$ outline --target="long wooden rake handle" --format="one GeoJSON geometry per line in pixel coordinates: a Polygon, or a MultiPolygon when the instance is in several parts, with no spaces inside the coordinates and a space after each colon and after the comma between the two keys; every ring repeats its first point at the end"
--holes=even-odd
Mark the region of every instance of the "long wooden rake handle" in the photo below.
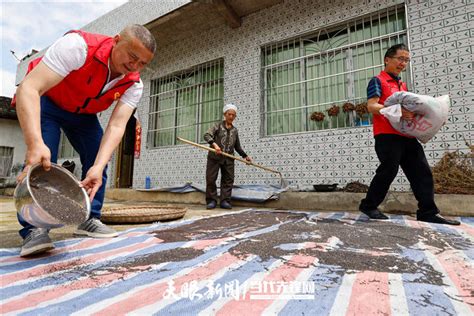
{"type": "MultiPolygon", "coordinates": [[[[242,162],[267,171],[279,174],[281,177],[281,172],[269,168],[264,166],[259,165],[236,156],[223,152],[221,152],[222,155],[242,162]]],[[[212,148],[202,145],[179,137],[176,138],[180,141],[194,146],[208,151],[216,153],[216,150],[212,148]]]]}

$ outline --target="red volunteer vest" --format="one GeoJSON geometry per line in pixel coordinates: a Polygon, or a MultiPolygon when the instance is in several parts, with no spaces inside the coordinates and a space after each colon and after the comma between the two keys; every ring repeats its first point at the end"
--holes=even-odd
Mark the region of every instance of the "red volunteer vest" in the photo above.
{"type": "MultiPolygon", "coordinates": [[[[398,82],[385,71],[381,71],[379,75],[375,76],[381,81],[381,90],[382,88],[381,96],[378,103],[384,104],[385,100],[394,93],[400,91],[407,91],[407,87],[405,83],[400,81],[398,82]]],[[[374,136],[381,134],[395,134],[407,137],[412,137],[399,132],[393,128],[387,118],[380,114],[373,114],[373,130],[374,136]]]]}
{"type": "MultiPolygon", "coordinates": [[[[70,72],[60,83],[49,90],[44,94],[50,98],[57,106],[69,112],[87,114],[94,114],[106,110],[114,101],[119,99],[128,88],[140,80],[139,72],[133,72],[126,75],[111,88],[102,94],[101,92],[107,82],[109,73],[108,62],[114,44],[113,37],[79,31],[72,31],[81,35],[84,39],[87,45],[87,55],[86,60],[83,66],[77,70],[70,72]]],[[[40,62],[42,57],[41,57],[30,62],[27,74],[40,62]]]]}

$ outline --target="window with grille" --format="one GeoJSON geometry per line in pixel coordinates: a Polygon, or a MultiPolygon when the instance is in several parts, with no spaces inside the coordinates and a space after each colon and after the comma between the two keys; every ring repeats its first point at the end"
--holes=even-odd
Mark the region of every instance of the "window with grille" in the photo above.
{"type": "Polygon", "coordinates": [[[191,69],[151,81],[150,107],[147,142],[149,149],[177,144],[176,138],[180,137],[197,142],[203,142],[203,135],[210,126],[222,119],[224,68],[223,59],[210,62],[196,66],[191,69]]]}
{"type": "Polygon", "coordinates": [[[64,133],[62,131],[60,141],[58,153],[58,158],[63,159],[68,159],[72,158],[79,157],[79,154],[76,152],[64,133]]]}
{"type": "MultiPolygon", "coordinates": [[[[399,6],[328,29],[322,29],[311,35],[275,44],[271,44],[262,48],[263,94],[264,109],[263,114],[264,134],[268,136],[273,135],[366,125],[371,124],[371,116],[364,112],[367,99],[366,90],[368,82],[384,68],[384,54],[390,46],[401,43],[407,43],[406,19],[404,6],[399,6]]],[[[402,79],[409,84],[409,71],[402,72],[402,79]]]]}
{"type": "Polygon", "coordinates": [[[9,177],[11,173],[13,158],[14,149],[15,148],[11,147],[0,146],[0,177],[9,177]]]}

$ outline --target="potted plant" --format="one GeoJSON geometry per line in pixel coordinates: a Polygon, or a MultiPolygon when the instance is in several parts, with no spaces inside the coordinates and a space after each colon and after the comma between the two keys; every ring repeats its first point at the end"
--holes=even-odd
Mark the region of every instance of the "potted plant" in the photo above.
{"type": "Polygon", "coordinates": [[[337,116],[338,116],[340,111],[340,107],[335,104],[333,104],[328,110],[327,108],[328,115],[330,118],[329,122],[330,124],[330,128],[334,127],[333,126],[333,123],[336,127],[337,125],[337,116]]]}
{"type": "Polygon", "coordinates": [[[342,109],[343,107],[343,112],[346,113],[350,113],[355,110],[355,105],[353,103],[347,102],[343,104],[342,109]]]}
{"type": "Polygon", "coordinates": [[[353,126],[354,126],[355,122],[355,105],[352,103],[348,101],[342,105],[343,112],[347,115],[346,117],[348,120],[348,125],[353,126]]]}
{"type": "Polygon", "coordinates": [[[334,117],[338,116],[338,115],[340,111],[340,107],[335,104],[334,104],[328,109],[327,110],[329,116],[334,117]]]}
{"type": "Polygon", "coordinates": [[[325,117],[325,114],[322,112],[313,112],[310,118],[314,121],[319,122],[323,121],[325,117]]]}
{"type": "Polygon", "coordinates": [[[363,102],[356,105],[355,106],[355,111],[358,117],[359,117],[359,121],[357,125],[368,125],[368,113],[367,102],[363,102]]]}
{"type": "Polygon", "coordinates": [[[324,122],[325,114],[322,112],[313,112],[310,117],[311,120],[316,122],[320,130],[321,129],[322,129],[323,120],[324,122]]]}

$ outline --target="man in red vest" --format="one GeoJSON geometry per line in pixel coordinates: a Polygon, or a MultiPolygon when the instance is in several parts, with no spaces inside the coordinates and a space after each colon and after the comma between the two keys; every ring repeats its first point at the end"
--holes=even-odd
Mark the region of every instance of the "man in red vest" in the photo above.
{"type": "MultiPolygon", "coordinates": [[[[384,58],[385,69],[379,75],[371,79],[367,87],[368,111],[373,114],[373,129],[375,141],[375,150],[380,162],[366,196],[360,203],[359,210],[372,219],[389,219],[378,208],[384,199],[392,182],[396,176],[400,166],[409,181],[413,192],[418,202],[417,220],[442,224],[459,225],[458,221],[446,219],[439,215],[439,211],[434,200],[434,190],[433,177],[422,147],[416,138],[403,134],[395,130],[387,119],[379,112],[384,106],[384,102],[389,96],[398,91],[407,91],[406,84],[400,80],[399,75],[406,67],[410,60],[410,54],[408,48],[402,44],[392,46],[387,51],[384,58]]],[[[402,119],[409,120],[413,119],[414,113],[408,111],[402,107],[402,119]]]]}
{"type": "MultiPolygon", "coordinates": [[[[79,31],[69,32],[49,47],[44,56],[31,62],[26,76],[17,89],[15,102],[19,119],[27,147],[24,169],[18,180],[21,181],[30,167],[40,162],[47,171],[51,168],[51,162],[57,162],[60,131],[62,129],[75,150],[79,153],[82,165],[82,185],[89,194],[91,201],[91,218],[77,228],[75,234],[93,237],[115,237],[118,233],[100,222],[100,213],[104,199],[106,179],[106,167],[115,149],[121,141],[127,122],[135,110],[142,95],[143,85],[139,73],[153,58],[156,48],[155,39],[147,29],[140,25],[130,25],[113,37],[79,31]],[[96,114],[105,110],[114,104],[114,108],[104,134],[96,114]]],[[[23,228],[20,233],[24,240],[20,256],[26,256],[40,253],[54,248],[46,230],[34,227],[19,217],[19,221],[23,228]]]]}

